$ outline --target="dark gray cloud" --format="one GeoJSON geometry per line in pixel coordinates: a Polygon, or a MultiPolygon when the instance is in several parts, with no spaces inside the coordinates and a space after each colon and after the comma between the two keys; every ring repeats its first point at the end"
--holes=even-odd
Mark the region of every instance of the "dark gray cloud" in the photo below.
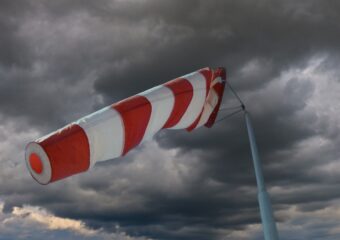
{"type": "MultiPolygon", "coordinates": [[[[226,66],[228,73],[228,79],[244,100],[252,116],[263,162],[266,181],[273,200],[281,236],[285,239],[332,239],[339,237],[340,199],[338,192],[340,180],[338,145],[339,141],[339,69],[339,3],[332,1],[145,1],[118,1],[56,1],[1,1],[0,6],[0,119],[0,162],[0,197],[4,204],[3,214],[11,214],[15,206],[32,205],[46,208],[57,216],[81,220],[93,229],[115,233],[118,226],[126,236],[143,236],[158,239],[261,239],[260,221],[256,196],[256,187],[245,126],[242,114],[218,123],[211,129],[202,128],[190,133],[183,131],[162,131],[153,140],[142,145],[125,157],[101,163],[92,171],[46,186],[37,185],[28,174],[23,163],[24,146],[28,142],[101,107],[176,77],[206,66],[226,66]]],[[[235,106],[236,102],[227,89],[224,106],[235,106]]],[[[105,239],[114,236],[98,234],[97,239],[105,239]]],[[[7,225],[1,220],[0,228],[7,225]]]]}

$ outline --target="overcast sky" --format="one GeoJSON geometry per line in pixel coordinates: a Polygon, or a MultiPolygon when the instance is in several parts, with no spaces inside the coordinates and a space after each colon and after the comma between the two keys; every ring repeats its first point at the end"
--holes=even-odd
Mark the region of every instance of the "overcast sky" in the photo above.
{"type": "MultiPolygon", "coordinates": [[[[268,189],[271,195],[281,239],[292,240],[340,239],[340,102],[340,1],[271,1],[261,0],[227,1],[133,0],[66,1],[24,1],[2,0],[0,8],[0,239],[61,239],[174,240],[224,240],[263,239],[256,193],[256,184],[244,122],[242,114],[217,124],[211,129],[201,128],[193,132],[165,130],[124,157],[108,161],[97,166],[91,171],[44,186],[40,185],[33,180],[24,164],[24,148],[27,143],[100,108],[164,82],[207,66],[214,67],[223,66],[227,68],[228,80],[240,94],[252,115],[268,189]]],[[[227,88],[223,106],[236,106],[231,93],[227,88]]]]}

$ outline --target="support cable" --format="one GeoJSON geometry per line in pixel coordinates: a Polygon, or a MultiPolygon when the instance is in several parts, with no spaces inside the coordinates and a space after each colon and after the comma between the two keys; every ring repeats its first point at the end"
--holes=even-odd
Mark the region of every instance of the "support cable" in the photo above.
{"type": "Polygon", "coordinates": [[[239,109],[225,116],[224,116],[216,121],[215,124],[216,124],[224,120],[228,119],[237,114],[243,111],[244,111],[240,106],[239,109]]]}
{"type": "Polygon", "coordinates": [[[237,93],[232,87],[229,83],[230,82],[226,81],[226,85],[229,87],[233,94],[238,100],[241,104],[242,109],[245,110],[245,106],[243,102],[237,93]]]}
{"type": "Polygon", "coordinates": [[[242,107],[242,105],[237,105],[239,106],[229,107],[222,107],[218,110],[220,111],[233,110],[238,109],[242,107]]]}

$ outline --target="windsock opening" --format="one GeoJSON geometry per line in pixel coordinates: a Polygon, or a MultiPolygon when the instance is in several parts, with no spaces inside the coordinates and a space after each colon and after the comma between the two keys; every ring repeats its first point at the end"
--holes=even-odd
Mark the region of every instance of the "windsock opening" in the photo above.
{"type": "Polygon", "coordinates": [[[35,142],[32,142],[27,145],[26,149],[25,158],[27,167],[30,173],[35,180],[39,183],[44,185],[49,183],[51,179],[51,168],[50,161],[45,151],[39,144],[35,142]]]}
{"type": "Polygon", "coordinates": [[[29,156],[29,163],[33,171],[38,174],[41,174],[43,170],[43,164],[40,158],[37,154],[33,153],[29,156]]]}
{"type": "Polygon", "coordinates": [[[26,148],[26,154],[25,156],[27,168],[34,179],[41,184],[47,184],[87,170],[90,164],[90,155],[88,139],[83,129],[79,126],[75,124],[70,124],[61,129],[58,130],[49,135],[34,142],[29,143],[26,148]]]}

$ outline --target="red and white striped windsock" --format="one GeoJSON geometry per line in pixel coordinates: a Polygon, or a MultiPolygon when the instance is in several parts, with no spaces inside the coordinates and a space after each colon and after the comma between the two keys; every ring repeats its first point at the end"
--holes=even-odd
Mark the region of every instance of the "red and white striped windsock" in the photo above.
{"type": "Polygon", "coordinates": [[[223,94],[226,76],[225,69],[221,68],[215,69],[205,68],[165,83],[104,108],[64,127],[27,145],[25,156],[27,167],[33,178],[41,184],[47,184],[87,170],[97,162],[111,159],[125,155],[130,150],[145,140],[150,138],[161,129],[186,129],[190,131],[204,125],[210,128],[215,122],[223,94]]]}

